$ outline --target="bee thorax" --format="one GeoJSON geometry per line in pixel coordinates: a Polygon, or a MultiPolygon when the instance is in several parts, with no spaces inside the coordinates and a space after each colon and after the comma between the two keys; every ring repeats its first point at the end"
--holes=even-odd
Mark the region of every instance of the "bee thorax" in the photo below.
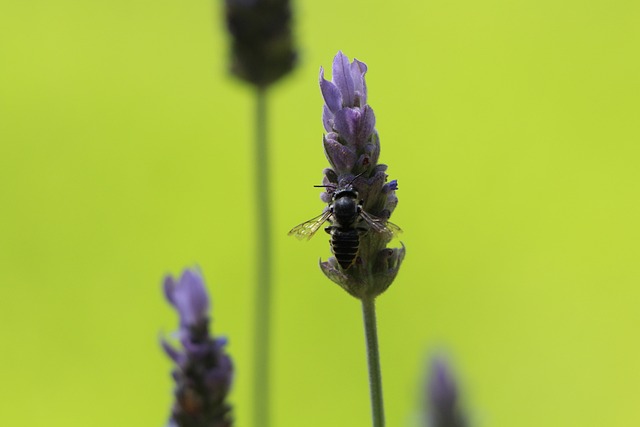
{"type": "Polygon", "coordinates": [[[332,206],[332,210],[335,220],[340,226],[344,227],[348,227],[355,222],[358,216],[359,212],[359,206],[354,198],[345,197],[335,200],[332,206]]]}

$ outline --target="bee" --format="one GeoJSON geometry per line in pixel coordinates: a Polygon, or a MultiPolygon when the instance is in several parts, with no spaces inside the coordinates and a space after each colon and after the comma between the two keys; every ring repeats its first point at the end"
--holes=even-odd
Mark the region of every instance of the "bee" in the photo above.
{"type": "Polygon", "coordinates": [[[360,237],[369,231],[385,234],[390,238],[401,231],[399,227],[381,218],[376,217],[364,211],[363,206],[363,201],[359,199],[359,195],[356,189],[350,184],[341,187],[331,186],[325,186],[334,189],[331,202],[325,211],[318,216],[300,224],[292,229],[289,234],[301,239],[310,239],[327,220],[332,224],[324,229],[331,236],[330,243],[331,249],[342,269],[347,269],[352,266],[356,258],[360,244],[360,237]]]}

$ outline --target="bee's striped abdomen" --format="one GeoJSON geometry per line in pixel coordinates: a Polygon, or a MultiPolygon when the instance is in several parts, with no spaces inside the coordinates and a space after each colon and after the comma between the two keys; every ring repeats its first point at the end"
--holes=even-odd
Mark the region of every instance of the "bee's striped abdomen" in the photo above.
{"type": "Polygon", "coordinates": [[[332,250],[340,266],[344,269],[349,268],[353,263],[358,252],[359,244],[359,231],[353,228],[343,229],[336,227],[331,230],[331,241],[330,241],[332,250]]]}

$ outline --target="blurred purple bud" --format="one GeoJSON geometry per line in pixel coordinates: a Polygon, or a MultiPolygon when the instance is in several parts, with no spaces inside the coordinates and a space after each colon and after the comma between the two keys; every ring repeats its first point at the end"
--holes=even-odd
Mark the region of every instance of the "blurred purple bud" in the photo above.
{"type": "Polygon", "coordinates": [[[465,418],[459,407],[459,394],[458,387],[448,365],[444,359],[440,358],[434,358],[431,363],[430,374],[429,380],[427,386],[427,394],[428,398],[427,406],[428,410],[427,423],[427,427],[466,427],[467,423],[465,418]]]}
{"type": "Polygon", "coordinates": [[[168,300],[178,311],[180,318],[181,325],[186,326],[196,325],[206,319],[207,313],[209,309],[209,299],[204,286],[202,278],[196,270],[186,269],[177,283],[173,278],[169,276],[165,277],[164,284],[164,289],[165,295],[168,300]]]}

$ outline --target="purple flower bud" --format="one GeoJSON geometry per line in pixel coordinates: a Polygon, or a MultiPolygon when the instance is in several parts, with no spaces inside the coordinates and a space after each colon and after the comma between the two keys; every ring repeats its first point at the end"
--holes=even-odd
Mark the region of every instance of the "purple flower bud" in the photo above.
{"type": "Polygon", "coordinates": [[[396,191],[398,188],[397,180],[393,180],[383,186],[383,191],[386,193],[393,192],[391,191],[396,191]]]}
{"type": "Polygon", "coordinates": [[[367,70],[367,65],[355,59],[354,60],[351,65],[351,69],[352,75],[354,79],[355,97],[355,105],[361,107],[365,107],[367,99],[366,84],[364,77],[367,70]]]}
{"type": "Polygon", "coordinates": [[[356,151],[352,148],[339,143],[337,140],[332,138],[338,134],[330,133],[324,137],[324,143],[325,153],[334,170],[338,174],[344,174],[348,173],[353,169],[356,162],[356,151]]]}
{"type": "Polygon", "coordinates": [[[364,213],[387,225],[387,232],[378,232],[360,227],[359,245],[356,260],[347,268],[342,268],[335,258],[320,263],[321,270],[333,281],[357,298],[374,297],[385,291],[395,278],[405,255],[405,248],[388,249],[387,245],[393,236],[389,229],[400,230],[387,221],[396,207],[398,200],[395,193],[398,187],[396,179],[387,183],[386,165],[378,164],[380,153],[380,138],[375,128],[376,122],[374,111],[367,103],[367,88],[365,78],[367,67],[364,63],[354,59],[351,63],[341,51],[333,59],[332,72],[332,81],[326,81],[323,68],[320,69],[319,83],[324,102],[322,117],[323,126],[327,132],[323,140],[325,153],[332,169],[325,169],[323,184],[327,186],[320,198],[326,203],[332,203],[333,195],[337,188],[353,185],[361,201],[364,213]]]}
{"type": "Polygon", "coordinates": [[[194,270],[185,270],[177,283],[171,276],[166,276],[164,282],[164,290],[167,300],[178,310],[181,326],[189,327],[200,323],[205,320],[209,307],[209,299],[205,289],[202,277],[194,270]]]}
{"type": "Polygon", "coordinates": [[[324,77],[324,70],[321,66],[319,80],[321,92],[325,101],[325,103],[329,113],[336,114],[342,107],[343,101],[341,92],[339,88],[332,82],[327,81],[324,77]]]}
{"type": "Polygon", "coordinates": [[[431,363],[430,376],[427,386],[427,427],[466,427],[467,423],[465,418],[459,407],[459,394],[457,385],[453,376],[445,360],[440,358],[434,358],[431,363]]]}
{"type": "Polygon", "coordinates": [[[348,59],[340,50],[334,58],[332,68],[333,81],[340,91],[342,95],[344,106],[353,106],[355,98],[355,86],[350,64],[348,59]]]}
{"type": "Polygon", "coordinates": [[[232,383],[233,371],[231,360],[224,350],[226,339],[222,338],[213,339],[209,334],[209,298],[201,275],[197,270],[186,269],[177,282],[170,276],[166,277],[163,285],[166,298],[177,309],[180,319],[180,335],[181,350],[174,347],[165,340],[161,343],[164,350],[176,365],[172,373],[176,384],[174,392],[175,398],[169,422],[170,427],[228,427],[232,425],[230,406],[225,401],[232,383]]]}

